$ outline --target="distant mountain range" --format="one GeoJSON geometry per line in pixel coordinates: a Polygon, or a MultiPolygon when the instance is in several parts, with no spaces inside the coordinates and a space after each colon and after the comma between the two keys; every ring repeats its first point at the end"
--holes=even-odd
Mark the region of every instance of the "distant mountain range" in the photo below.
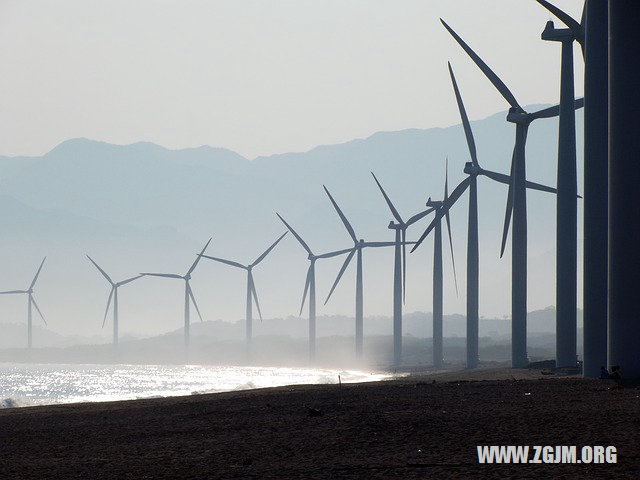
{"type": "MultiPolygon", "coordinates": [[[[409,217],[422,209],[428,197],[442,197],[445,159],[449,158],[449,191],[464,178],[462,169],[469,156],[460,125],[444,128],[383,132],[339,145],[321,146],[307,152],[281,154],[249,160],[227,149],[207,147],[173,150],[143,142],[122,146],[85,139],[68,140],[41,157],[0,157],[0,216],[4,228],[0,248],[0,291],[27,287],[42,256],[49,256],[35,293],[52,329],[63,333],[98,334],[109,288],[83,255],[88,253],[117,278],[143,271],[185,272],[208,237],[215,237],[209,253],[249,263],[285,229],[273,212],[281,212],[318,253],[350,246],[349,238],[323,192],[325,183],[350,219],[359,236],[374,240],[389,240],[393,234],[386,228],[390,215],[368,172],[375,172],[403,216],[409,217]]],[[[495,315],[509,312],[509,259],[497,256],[507,188],[480,179],[481,314],[495,315]]],[[[297,314],[307,265],[306,255],[291,236],[256,271],[256,282],[263,312],[270,318],[297,314]]],[[[135,335],[173,330],[181,324],[181,292],[177,282],[142,279],[122,293],[122,330],[135,335]]],[[[555,202],[549,194],[529,194],[530,310],[554,303],[555,202]]],[[[244,316],[244,280],[240,272],[204,261],[194,274],[194,290],[205,319],[237,320],[244,316]]],[[[481,166],[507,173],[515,134],[503,112],[472,123],[481,166]]],[[[557,143],[557,120],[536,121],[530,131],[527,149],[527,175],[532,180],[554,186],[557,143]]],[[[365,262],[366,314],[389,315],[391,300],[391,250],[368,253],[365,262]]],[[[460,293],[456,297],[448,261],[445,266],[445,312],[465,313],[466,198],[451,212],[460,293]]],[[[407,311],[431,311],[431,240],[409,258],[407,311]]],[[[319,314],[353,315],[353,272],[347,273],[337,294],[319,314]]],[[[0,322],[24,322],[26,301],[0,297],[0,322]]],[[[318,291],[322,303],[340,263],[340,259],[319,266],[318,291]]],[[[582,158],[582,115],[578,115],[578,158],[582,158]]],[[[409,233],[415,238],[428,223],[424,222],[409,233]]],[[[582,173],[579,161],[579,191],[582,173]]]]}
{"type": "MultiPolygon", "coordinates": [[[[23,348],[11,348],[25,343],[25,326],[16,324],[0,324],[3,334],[0,340],[0,362],[19,362],[27,360],[44,363],[109,363],[114,361],[114,353],[108,336],[64,336],[41,327],[34,328],[34,341],[39,347],[30,352],[23,348]]],[[[290,317],[263,320],[254,326],[254,363],[293,365],[305,365],[308,359],[307,344],[307,325],[305,319],[290,317]]],[[[193,325],[190,361],[209,363],[245,363],[244,322],[207,321],[193,325]]],[[[182,328],[161,335],[147,338],[122,337],[117,361],[128,363],[179,363],[184,361],[183,336],[182,328]]],[[[345,367],[355,364],[353,348],[353,319],[342,316],[318,317],[319,364],[345,367]]],[[[409,363],[419,364],[431,362],[431,314],[413,312],[404,317],[404,342],[409,363]]],[[[532,360],[552,358],[555,350],[555,308],[529,312],[529,353],[532,360]]],[[[392,318],[379,316],[365,318],[365,352],[369,365],[387,366],[392,357],[390,327],[392,318]]],[[[505,319],[482,318],[480,322],[481,352],[483,361],[507,361],[510,357],[510,323],[505,319]]],[[[448,315],[443,319],[447,360],[456,363],[463,363],[465,358],[465,318],[460,315],[448,315]]],[[[582,331],[582,312],[579,310],[579,335],[582,331]]]]}

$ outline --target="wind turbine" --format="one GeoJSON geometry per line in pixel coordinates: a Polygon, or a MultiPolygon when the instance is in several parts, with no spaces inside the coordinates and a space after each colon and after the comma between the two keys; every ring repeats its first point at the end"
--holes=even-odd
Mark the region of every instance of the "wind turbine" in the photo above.
{"type": "MultiPolygon", "coordinates": [[[[435,218],[434,252],[433,275],[433,293],[432,326],[433,332],[432,336],[433,346],[433,366],[436,368],[442,368],[443,362],[443,273],[441,216],[435,218]]],[[[434,208],[439,211],[448,198],[448,159],[446,165],[445,174],[444,197],[442,201],[433,201],[430,196],[425,206],[434,208]]],[[[458,293],[454,254],[452,240],[449,210],[444,213],[447,228],[452,261],[453,270],[456,292],[458,293]]]]}
{"type": "MultiPolygon", "coordinates": [[[[465,163],[464,172],[468,176],[453,191],[436,212],[435,218],[422,235],[411,251],[412,253],[418,247],[440,220],[456,202],[468,187],[469,189],[467,260],[467,358],[466,363],[468,368],[476,368],[479,360],[478,349],[479,293],[479,260],[477,178],[481,175],[499,183],[510,185],[510,176],[481,168],[478,162],[476,148],[472,130],[451,65],[448,62],[448,68],[470,155],[471,161],[465,163]]],[[[555,189],[526,180],[526,188],[555,193],[555,189]]]]}
{"type": "Polygon", "coordinates": [[[390,221],[388,228],[395,231],[394,268],[393,307],[393,345],[394,365],[400,365],[402,362],[402,306],[406,292],[406,231],[408,227],[436,209],[430,208],[411,217],[408,221],[404,221],[386,193],[373,172],[371,172],[375,181],[379,188],[396,222],[390,221]]]}
{"type": "Polygon", "coordinates": [[[32,348],[32,306],[35,308],[45,324],[48,325],[36,302],[33,293],[33,289],[47,257],[44,257],[28,289],[26,290],[16,290],[0,292],[0,294],[28,294],[28,313],[27,317],[28,335],[28,348],[32,348]]]}
{"type": "Polygon", "coordinates": [[[344,273],[350,263],[355,255],[357,259],[356,266],[355,326],[355,342],[356,358],[362,358],[363,346],[363,289],[362,258],[363,249],[369,247],[383,247],[394,246],[396,242],[366,242],[362,239],[358,239],[353,228],[332,196],[326,187],[323,187],[347,231],[352,239],[354,244],[340,270],[324,303],[326,305],[344,273]]]}
{"type": "Polygon", "coordinates": [[[254,300],[261,321],[262,317],[254,281],[253,276],[252,269],[260,263],[275,247],[288,232],[285,232],[266,250],[253,262],[247,265],[244,265],[234,261],[224,259],[206,255],[201,255],[202,257],[231,266],[243,269],[247,271],[246,309],[246,339],[248,351],[250,349],[252,338],[252,322],[253,318],[252,309],[254,300]]]}
{"type": "Polygon", "coordinates": [[[574,79],[573,42],[578,41],[584,51],[584,30],[581,24],[553,5],[543,0],[537,0],[541,5],[564,21],[570,28],[555,29],[553,21],[548,21],[541,36],[543,40],[560,42],[562,46],[561,55],[561,73],[557,178],[557,221],[556,300],[556,366],[560,367],[575,366],[577,357],[577,199],[576,144],[574,98],[574,79]]]}
{"type": "Polygon", "coordinates": [[[294,236],[305,250],[307,251],[310,264],[307,272],[303,296],[299,315],[301,315],[306,300],[307,292],[309,292],[309,350],[310,360],[315,360],[316,344],[316,302],[315,279],[315,262],[319,259],[330,258],[344,254],[349,253],[352,249],[346,249],[327,253],[319,255],[315,255],[307,244],[302,238],[284,219],[277,211],[276,214],[287,228],[294,236]]]}
{"type": "Polygon", "coordinates": [[[141,274],[119,282],[114,282],[106,272],[88,255],[86,255],[91,262],[105,278],[110,284],[112,288],[109,295],[102,326],[104,327],[112,298],[113,298],[113,345],[115,349],[118,344],[118,288],[134,281],[143,276],[141,274]]]}
{"type": "Polygon", "coordinates": [[[190,336],[190,302],[192,302],[201,321],[203,320],[190,285],[191,275],[195,269],[205,251],[212,239],[211,237],[207,242],[202,250],[188,270],[185,275],[158,273],[141,273],[142,276],[153,276],[157,277],[181,279],[185,282],[184,322],[184,336],[185,348],[189,348],[190,336]]]}
{"type": "MultiPolygon", "coordinates": [[[[507,121],[516,124],[515,142],[511,165],[511,171],[501,248],[501,257],[504,252],[510,222],[513,213],[512,254],[512,367],[527,367],[528,363],[526,347],[527,297],[527,235],[525,150],[528,128],[533,121],[540,118],[549,118],[559,115],[559,106],[550,107],[531,113],[526,112],[518,103],[511,91],[477,54],[441,19],[444,26],[510,105],[507,121]]],[[[574,102],[575,108],[580,108],[583,104],[582,99],[574,102]]]]}

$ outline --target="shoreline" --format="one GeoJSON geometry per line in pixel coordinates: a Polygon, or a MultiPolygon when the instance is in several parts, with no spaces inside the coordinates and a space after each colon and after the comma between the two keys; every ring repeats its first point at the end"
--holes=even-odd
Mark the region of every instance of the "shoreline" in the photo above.
{"type": "Polygon", "coordinates": [[[154,399],[41,406],[0,410],[0,441],[5,449],[0,466],[1,478],[413,478],[457,476],[510,477],[524,478],[544,476],[630,478],[640,473],[640,387],[625,387],[610,381],[541,374],[538,370],[489,369],[480,371],[444,372],[432,375],[411,375],[401,378],[365,383],[287,386],[154,399]],[[615,445],[618,451],[617,464],[587,465],[540,464],[478,465],[476,445],[615,445]]]}

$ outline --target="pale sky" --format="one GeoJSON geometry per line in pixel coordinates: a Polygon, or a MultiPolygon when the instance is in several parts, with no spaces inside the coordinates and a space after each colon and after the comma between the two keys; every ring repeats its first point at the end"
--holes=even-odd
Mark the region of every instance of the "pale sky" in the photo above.
{"type": "MultiPolygon", "coordinates": [[[[444,126],[459,123],[446,66],[451,59],[472,120],[506,109],[507,105],[438,21],[441,16],[475,49],[507,84],[521,104],[558,102],[559,95],[560,44],[539,40],[549,14],[533,0],[172,0],[0,0],[0,155],[41,155],[68,138],[83,137],[123,144],[147,140],[173,149],[205,144],[229,148],[249,158],[276,153],[307,150],[321,144],[333,144],[367,136],[377,131],[444,126]]],[[[579,19],[583,1],[558,0],[553,3],[579,19]]],[[[582,57],[575,47],[576,79],[583,75],[582,57]]],[[[575,95],[582,95],[581,81],[577,82],[575,95]]]]}

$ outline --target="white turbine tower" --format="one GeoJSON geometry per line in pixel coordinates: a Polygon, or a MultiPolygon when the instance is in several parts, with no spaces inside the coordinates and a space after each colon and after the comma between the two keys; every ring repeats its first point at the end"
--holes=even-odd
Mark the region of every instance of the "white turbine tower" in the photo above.
{"type": "Polygon", "coordinates": [[[16,290],[0,292],[0,294],[28,294],[28,313],[27,317],[28,333],[28,348],[32,348],[32,306],[35,308],[45,324],[46,325],[47,323],[35,300],[33,293],[33,289],[44,264],[46,257],[44,257],[28,289],[26,290],[16,290]]]}
{"type": "Polygon", "coordinates": [[[191,275],[202,257],[202,256],[213,238],[210,238],[185,275],[158,273],[141,273],[142,276],[153,276],[157,277],[181,279],[185,282],[184,322],[184,336],[185,348],[189,348],[190,336],[190,304],[192,301],[201,321],[203,320],[190,285],[191,275]]]}
{"type": "Polygon", "coordinates": [[[109,295],[102,326],[104,328],[111,301],[113,298],[113,342],[114,348],[117,348],[118,342],[118,327],[119,329],[118,320],[118,288],[142,277],[141,274],[119,282],[113,282],[109,275],[88,255],[86,255],[87,257],[110,284],[112,288],[109,295]]]}
{"type": "Polygon", "coordinates": [[[201,255],[202,257],[231,266],[243,269],[247,271],[246,309],[246,339],[248,354],[250,352],[252,337],[253,303],[254,301],[261,321],[262,319],[261,312],[253,277],[253,268],[257,266],[275,247],[288,232],[285,232],[266,250],[252,263],[244,265],[237,262],[207,255],[201,255]]]}

